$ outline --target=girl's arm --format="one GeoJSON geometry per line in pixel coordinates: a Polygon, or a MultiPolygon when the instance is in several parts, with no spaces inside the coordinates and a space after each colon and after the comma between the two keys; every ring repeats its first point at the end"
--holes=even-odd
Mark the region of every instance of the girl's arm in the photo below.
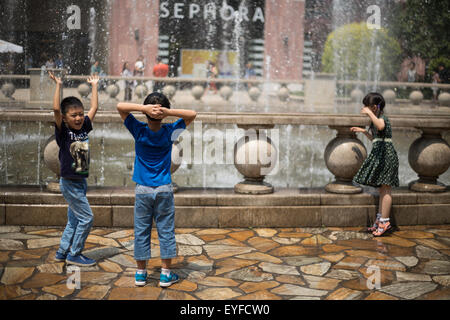
{"type": "Polygon", "coordinates": [[[373,137],[369,132],[362,128],[358,127],[353,127],[349,129],[353,132],[360,132],[364,134],[369,140],[373,140],[373,137]]]}
{"type": "Polygon", "coordinates": [[[59,130],[61,129],[62,117],[62,115],[60,107],[60,99],[61,93],[62,81],[60,77],[56,77],[51,71],[49,71],[49,75],[51,79],[55,82],[56,86],[56,87],[53,99],[53,109],[55,122],[58,129],[59,130]]]}
{"type": "Polygon", "coordinates": [[[92,123],[93,121],[98,109],[98,86],[99,76],[97,75],[93,75],[88,78],[87,82],[91,84],[92,86],[91,106],[91,107],[88,113],[88,116],[90,119],[92,123]]]}
{"type": "Polygon", "coordinates": [[[370,118],[373,124],[374,124],[378,131],[380,131],[384,130],[385,126],[385,124],[384,119],[380,118],[379,118],[367,107],[363,107],[361,111],[362,114],[367,114],[370,118]]]}

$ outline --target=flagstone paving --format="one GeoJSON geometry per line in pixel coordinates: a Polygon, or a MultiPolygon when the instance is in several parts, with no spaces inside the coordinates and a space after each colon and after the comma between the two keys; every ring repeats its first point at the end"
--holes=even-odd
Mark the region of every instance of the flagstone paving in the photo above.
{"type": "Polygon", "coordinates": [[[152,231],[152,253],[154,257],[148,263],[148,282],[146,286],[138,288],[134,285],[135,262],[133,258],[133,230],[116,228],[93,228],[88,238],[84,253],[98,262],[96,266],[79,268],[80,283],[73,282],[76,272],[63,262],[56,262],[53,258],[58,247],[63,228],[53,227],[0,226],[0,300],[18,299],[63,300],[73,299],[106,300],[139,299],[162,300],[369,300],[437,299],[450,300],[450,225],[401,227],[390,235],[376,239],[360,228],[270,228],[176,229],[176,238],[179,256],[173,260],[173,270],[180,275],[181,281],[165,289],[158,287],[160,267],[159,243],[156,231],[152,231]]]}

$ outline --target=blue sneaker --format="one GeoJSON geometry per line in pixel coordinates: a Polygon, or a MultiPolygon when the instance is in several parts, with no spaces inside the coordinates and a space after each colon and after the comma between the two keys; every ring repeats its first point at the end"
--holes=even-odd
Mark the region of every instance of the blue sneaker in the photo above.
{"type": "Polygon", "coordinates": [[[172,272],[170,272],[169,276],[167,276],[161,273],[160,277],[160,281],[159,285],[162,287],[168,287],[173,284],[179,281],[179,279],[178,275],[172,272]]]}
{"type": "Polygon", "coordinates": [[[59,262],[63,262],[66,261],[67,255],[68,254],[62,254],[58,252],[56,252],[54,260],[59,262]]]}
{"type": "Polygon", "coordinates": [[[135,272],[135,285],[138,286],[144,286],[146,285],[147,273],[148,272],[142,273],[135,272]]]}
{"type": "Polygon", "coordinates": [[[69,253],[67,256],[66,260],[67,264],[70,264],[80,266],[91,266],[96,264],[96,261],[92,259],[88,258],[81,254],[77,255],[78,256],[73,256],[69,253]]]}

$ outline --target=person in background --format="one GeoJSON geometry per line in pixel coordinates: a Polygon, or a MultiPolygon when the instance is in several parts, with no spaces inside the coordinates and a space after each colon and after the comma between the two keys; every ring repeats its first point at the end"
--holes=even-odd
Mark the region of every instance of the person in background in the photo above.
{"type": "Polygon", "coordinates": [[[64,66],[62,54],[59,53],[56,60],[55,61],[55,67],[59,69],[62,69],[64,66]]]}
{"type": "MultiPolygon", "coordinates": [[[[159,77],[163,78],[168,76],[169,71],[169,67],[167,64],[163,63],[161,58],[157,56],[156,62],[157,62],[153,69],[153,76],[155,77],[159,77]]],[[[165,81],[154,81],[154,85],[153,90],[155,92],[161,92],[165,85],[165,81]]]]}
{"type": "MultiPolygon", "coordinates": [[[[131,80],[125,80],[125,92],[124,99],[125,101],[129,101],[132,100],[132,93],[133,81],[131,80]]],[[[133,75],[131,71],[129,69],[129,64],[128,62],[124,62],[124,63],[121,74],[122,77],[132,77],[133,75]]]]}

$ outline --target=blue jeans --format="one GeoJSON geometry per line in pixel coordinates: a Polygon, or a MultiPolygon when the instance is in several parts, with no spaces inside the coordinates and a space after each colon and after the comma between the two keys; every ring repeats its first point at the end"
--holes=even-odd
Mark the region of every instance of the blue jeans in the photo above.
{"type": "Polygon", "coordinates": [[[81,254],[93,223],[93,214],[86,196],[87,186],[86,179],[76,180],[61,178],[60,181],[60,188],[63,195],[68,204],[68,219],[67,224],[61,238],[60,247],[57,252],[65,255],[69,252],[73,256],[81,254]]]}
{"type": "Polygon", "coordinates": [[[175,225],[174,221],[175,213],[173,190],[172,184],[155,187],[148,187],[137,184],[135,192],[134,223],[134,233],[135,237],[134,244],[134,258],[138,261],[143,261],[151,258],[151,232],[153,220],[155,220],[160,244],[160,255],[161,259],[168,259],[176,257],[175,225]]]}

